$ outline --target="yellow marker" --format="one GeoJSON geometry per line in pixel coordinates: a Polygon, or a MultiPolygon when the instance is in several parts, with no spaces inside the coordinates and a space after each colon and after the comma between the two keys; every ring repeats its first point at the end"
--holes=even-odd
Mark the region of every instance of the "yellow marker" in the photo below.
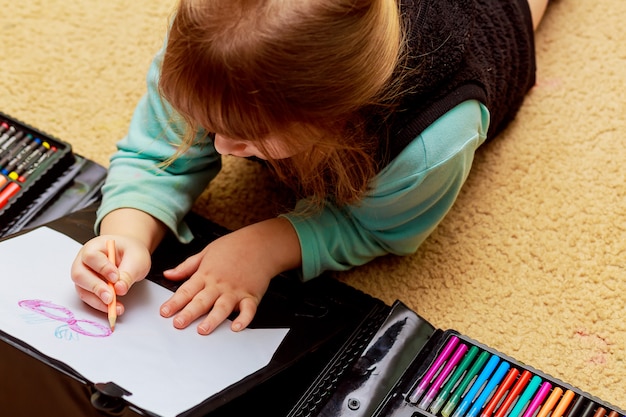
{"type": "MultiPolygon", "coordinates": [[[[108,284],[111,289],[113,296],[111,303],[109,303],[108,308],[108,318],[110,325],[112,331],[114,331],[117,315],[116,310],[116,295],[113,283],[109,282],[108,284]]],[[[106,242],[108,257],[109,261],[116,265],[115,244],[115,240],[109,240],[106,242]]]]}

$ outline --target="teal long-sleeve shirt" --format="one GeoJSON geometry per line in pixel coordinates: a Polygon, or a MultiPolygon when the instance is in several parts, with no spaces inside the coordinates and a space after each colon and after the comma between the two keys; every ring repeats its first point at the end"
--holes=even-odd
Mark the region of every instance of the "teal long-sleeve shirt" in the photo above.
{"type": "MultiPolygon", "coordinates": [[[[470,170],[476,149],[484,142],[489,125],[489,112],[482,103],[470,100],[455,107],[426,129],[417,137],[373,179],[371,190],[359,204],[340,208],[329,204],[313,215],[303,216],[295,213],[308,204],[306,200],[299,201],[295,212],[282,215],[291,222],[299,238],[302,254],[302,279],[310,279],[328,270],[340,271],[364,264],[376,257],[387,254],[407,255],[415,252],[451,208],[470,170]]],[[[98,212],[96,232],[104,215],[118,208],[134,208],[148,213],[162,222],[184,243],[194,237],[182,220],[200,194],[221,169],[221,158],[210,141],[192,147],[169,164],[164,164],[175,152],[183,131],[183,124],[168,104],[160,97],[157,88],[162,51],[155,58],[148,72],[146,94],[137,105],[127,135],[117,145],[118,151],[111,157],[108,177],[103,188],[103,200],[98,212]]]]}

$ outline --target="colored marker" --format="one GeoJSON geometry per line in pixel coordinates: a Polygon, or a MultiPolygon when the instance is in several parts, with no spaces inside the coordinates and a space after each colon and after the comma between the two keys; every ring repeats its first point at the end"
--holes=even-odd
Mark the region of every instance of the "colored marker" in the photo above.
{"type": "Polygon", "coordinates": [[[501,381],[510,367],[510,363],[503,361],[499,366],[495,373],[489,380],[487,384],[466,415],[468,417],[476,417],[479,413],[483,406],[501,381]]]}
{"type": "Polygon", "coordinates": [[[452,416],[455,417],[459,417],[464,416],[469,407],[474,400],[479,391],[486,382],[500,361],[499,357],[493,354],[482,371],[473,383],[470,389],[463,398],[460,404],[454,412],[452,416]]]}
{"type": "Polygon", "coordinates": [[[577,398],[577,399],[572,405],[572,406],[568,412],[566,417],[577,417],[582,414],[583,411],[587,402],[587,400],[582,395],[577,398]]]}
{"type": "Polygon", "coordinates": [[[511,368],[496,392],[482,412],[480,417],[490,417],[493,413],[500,402],[506,393],[513,384],[518,376],[519,372],[517,368],[511,368]]]}
{"type": "Polygon", "coordinates": [[[33,151],[33,149],[41,143],[41,139],[34,139],[29,133],[26,137],[27,140],[25,144],[5,165],[0,165],[2,174],[7,175],[25,158],[33,151]]]}
{"type": "Polygon", "coordinates": [[[592,417],[594,413],[594,409],[596,405],[593,401],[589,401],[589,402],[586,407],[581,416],[582,417],[592,417]]]}
{"type": "Polygon", "coordinates": [[[552,417],[562,417],[573,398],[574,398],[575,394],[572,390],[567,390],[558,404],[555,409],[551,416],[552,417]]]}
{"type": "Polygon", "coordinates": [[[604,417],[606,413],[606,409],[602,407],[599,407],[596,411],[594,415],[594,417],[604,417]]]}
{"type": "Polygon", "coordinates": [[[33,162],[29,167],[28,165],[26,172],[19,176],[18,181],[24,183],[29,176],[39,168],[44,161],[57,151],[57,147],[50,147],[45,153],[41,154],[37,160],[33,162]]]}
{"type": "Polygon", "coordinates": [[[526,386],[531,378],[531,374],[529,370],[524,370],[520,376],[520,377],[509,393],[505,398],[503,402],[496,412],[495,417],[501,417],[505,416],[507,412],[511,405],[520,394],[526,386]]]}
{"type": "Polygon", "coordinates": [[[0,150],[6,150],[10,144],[6,144],[6,143],[8,139],[13,137],[17,131],[12,125],[11,127],[0,136],[0,150]]]}
{"type": "Polygon", "coordinates": [[[617,412],[618,411],[613,410],[609,413],[608,417],[617,417],[619,416],[617,412]]]}
{"type": "Polygon", "coordinates": [[[461,343],[457,348],[436,379],[418,405],[418,407],[426,411],[430,405],[441,388],[441,387],[453,369],[458,363],[468,349],[467,345],[461,343]]]}
{"type": "Polygon", "coordinates": [[[488,359],[490,354],[487,351],[483,351],[476,361],[472,366],[463,379],[459,386],[455,389],[453,394],[440,413],[445,417],[449,417],[458,404],[462,395],[488,359]]]}
{"type": "Polygon", "coordinates": [[[449,396],[453,388],[461,378],[463,374],[475,357],[479,350],[476,346],[472,346],[469,350],[448,381],[444,386],[441,391],[433,402],[430,408],[431,413],[435,415],[437,414],[449,396]]]}
{"type": "Polygon", "coordinates": [[[0,175],[0,191],[4,186],[5,184],[9,182],[7,177],[3,175],[0,175]]]}
{"type": "Polygon", "coordinates": [[[515,406],[512,410],[508,415],[508,417],[518,417],[530,399],[535,393],[539,387],[543,380],[538,376],[534,376],[529,383],[527,387],[524,391],[520,396],[515,406]]]}
{"type": "Polygon", "coordinates": [[[22,148],[22,144],[26,142],[28,138],[24,138],[24,133],[20,131],[11,137],[2,147],[1,151],[6,151],[0,160],[0,167],[4,166],[7,162],[11,160],[15,155],[22,148]]]}
{"type": "Polygon", "coordinates": [[[23,172],[29,167],[30,167],[34,160],[40,157],[46,150],[50,149],[50,145],[46,142],[42,142],[40,146],[28,155],[15,167],[13,171],[8,174],[8,177],[14,180],[18,180],[23,172]]]}
{"type": "Polygon", "coordinates": [[[528,407],[524,413],[522,417],[532,417],[543,401],[547,396],[553,386],[548,382],[544,382],[539,389],[539,390],[535,396],[531,401],[528,407]]]}
{"type": "Polygon", "coordinates": [[[437,372],[450,355],[458,343],[459,339],[455,336],[452,335],[440,353],[435,359],[409,398],[410,403],[416,403],[421,397],[437,372]]]}
{"type": "MultiPolygon", "coordinates": [[[[4,141],[0,147],[0,151],[4,152],[9,151],[14,153],[16,144],[23,139],[24,132],[13,129],[13,133],[8,136],[7,140],[4,141]]],[[[8,155],[6,153],[3,155],[2,161],[6,158],[4,155],[8,155]]],[[[10,133],[8,131],[5,135],[10,133]]]]}
{"type": "MultiPolygon", "coordinates": [[[[11,182],[0,191],[0,209],[2,209],[9,201],[12,198],[21,190],[21,186],[16,182],[11,182]]],[[[28,177],[38,168],[43,161],[56,151],[56,148],[51,148],[29,167],[27,171],[23,175],[19,177],[19,182],[25,182],[28,177]]]]}
{"type": "Polygon", "coordinates": [[[7,123],[3,122],[0,125],[0,147],[4,142],[4,141],[10,137],[15,131],[15,128],[11,126],[10,128],[7,123]],[[12,130],[12,132],[8,131],[12,130]]]}
{"type": "Polygon", "coordinates": [[[564,391],[559,387],[555,387],[550,395],[538,413],[536,417],[546,417],[552,410],[561,396],[564,391]]]}
{"type": "Polygon", "coordinates": [[[21,188],[17,183],[14,182],[10,182],[5,188],[0,191],[0,209],[2,209],[9,201],[9,200],[19,192],[21,188]]]}
{"type": "MultiPolygon", "coordinates": [[[[112,292],[113,296],[111,301],[108,306],[108,318],[110,325],[112,331],[114,331],[117,315],[116,310],[116,296],[115,289],[112,283],[110,281],[108,284],[112,292]]],[[[110,262],[117,266],[116,261],[116,257],[115,240],[107,240],[106,244],[107,250],[107,255],[110,262]]]]}

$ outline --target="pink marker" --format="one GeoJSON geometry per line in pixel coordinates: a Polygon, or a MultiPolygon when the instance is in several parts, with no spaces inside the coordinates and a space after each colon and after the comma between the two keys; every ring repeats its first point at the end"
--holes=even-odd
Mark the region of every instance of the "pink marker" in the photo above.
{"type": "Polygon", "coordinates": [[[418,405],[419,409],[427,410],[427,409],[435,398],[444,382],[451,372],[468,350],[467,345],[461,344],[454,353],[434,382],[431,386],[422,400],[418,405]]]}
{"type": "Polygon", "coordinates": [[[409,398],[409,402],[415,403],[419,400],[429,385],[431,381],[439,369],[448,358],[459,341],[458,337],[452,336],[447,343],[441,352],[436,358],[422,379],[409,398]]]}

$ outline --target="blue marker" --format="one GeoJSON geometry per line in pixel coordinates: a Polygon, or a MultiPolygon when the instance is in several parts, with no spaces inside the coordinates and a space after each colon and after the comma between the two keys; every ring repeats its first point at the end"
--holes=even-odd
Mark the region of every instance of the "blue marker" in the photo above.
{"type": "Polygon", "coordinates": [[[500,360],[498,356],[492,355],[485,367],[474,382],[472,386],[465,396],[458,408],[455,411],[451,417],[459,417],[464,416],[467,410],[477,394],[480,389],[491,375],[494,370],[498,364],[500,360]]]}
{"type": "Polygon", "coordinates": [[[497,386],[502,380],[504,376],[509,369],[511,365],[507,362],[502,362],[496,371],[493,376],[483,390],[478,398],[474,403],[469,411],[466,416],[469,417],[476,417],[483,407],[485,403],[497,386]]]}

